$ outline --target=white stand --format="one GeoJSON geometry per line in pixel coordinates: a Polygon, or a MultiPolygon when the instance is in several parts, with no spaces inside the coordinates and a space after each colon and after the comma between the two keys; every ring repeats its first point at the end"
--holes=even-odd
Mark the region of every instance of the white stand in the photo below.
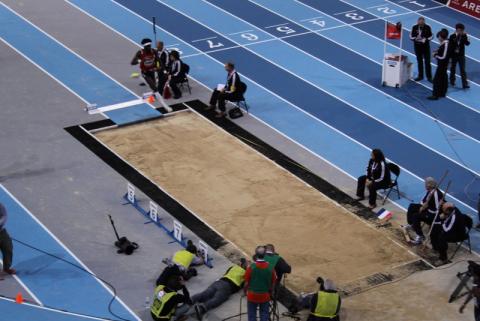
{"type": "Polygon", "coordinates": [[[385,86],[395,87],[398,88],[405,84],[412,76],[412,67],[413,63],[409,62],[408,57],[403,55],[401,56],[397,54],[386,53],[384,57],[382,73],[382,85],[385,86]]]}

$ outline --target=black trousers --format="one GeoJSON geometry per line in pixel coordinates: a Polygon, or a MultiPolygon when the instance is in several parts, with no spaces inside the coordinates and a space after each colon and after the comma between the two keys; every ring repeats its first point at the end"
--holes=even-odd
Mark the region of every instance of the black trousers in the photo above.
{"type": "Polygon", "coordinates": [[[146,71],[142,72],[142,76],[146,82],[149,86],[152,91],[155,92],[158,90],[156,82],[155,71],[151,70],[153,71],[146,71]]]}
{"type": "Polygon", "coordinates": [[[172,90],[174,98],[180,98],[182,95],[180,90],[178,86],[178,84],[184,81],[185,77],[184,75],[180,75],[176,76],[172,76],[169,82],[169,84],[172,90]]]}
{"type": "Polygon", "coordinates": [[[225,105],[227,100],[232,101],[236,101],[242,98],[241,95],[234,92],[232,93],[217,91],[219,90],[215,89],[212,94],[210,101],[210,105],[215,106],[218,102],[218,107],[220,111],[225,112],[226,110],[226,105],[225,105]]]}
{"type": "Polygon", "coordinates": [[[409,205],[407,212],[407,223],[411,225],[416,234],[423,237],[424,235],[421,225],[422,221],[430,226],[435,218],[435,214],[431,213],[427,210],[423,212],[420,212],[420,204],[413,203],[409,205]]]}
{"type": "Polygon", "coordinates": [[[428,42],[426,43],[415,43],[414,45],[414,49],[417,60],[418,72],[418,77],[420,78],[424,78],[424,68],[426,75],[427,79],[431,79],[432,77],[431,64],[430,55],[431,57],[430,46],[428,42]]]}
{"type": "Polygon", "coordinates": [[[457,64],[459,65],[460,73],[463,87],[468,85],[467,76],[465,69],[466,60],[464,55],[460,56],[454,54],[451,59],[450,76],[450,82],[452,85],[455,84],[456,78],[456,68],[457,64]]]}
{"type": "Polygon", "coordinates": [[[474,313],[475,321],[480,321],[480,307],[476,305],[474,305],[474,313]]]}
{"type": "MultiPolygon", "coordinates": [[[[460,235],[452,233],[447,233],[443,231],[439,231],[438,233],[433,234],[432,230],[432,236],[431,241],[433,249],[439,252],[439,260],[447,260],[447,258],[448,243],[462,242],[465,238],[465,235],[460,235]]],[[[434,230],[437,226],[440,230],[440,225],[435,225],[434,230]]]]}
{"type": "Polygon", "coordinates": [[[448,77],[447,73],[448,67],[448,62],[445,58],[445,60],[439,61],[438,64],[433,81],[433,91],[432,95],[436,97],[445,97],[447,92],[448,86],[448,77]]]}
{"type": "Polygon", "coordinates": [[[5,271],[11,268],[13,255],[13,245],[12,240],[8,233],[6,229],[5,228],[0,231],[0,250],[2,254],[3,262],[3,270],[5,271]]]}
{"type": "MultiPolygon", "coordinates": [[[[377,194],[377,190],[381,189],[385,189],[389,187],[389,182],[385,181],[380,181],[382,182],[372,182],[372,184],[368,187],[369,193],[369,205],[374,205],[376,204],[377,194]]],[[[365,175],[358,177],[357,186],[357,191],[356,195],[363,198],[365,194],[365,191],[367,176],[365,175]]]]}

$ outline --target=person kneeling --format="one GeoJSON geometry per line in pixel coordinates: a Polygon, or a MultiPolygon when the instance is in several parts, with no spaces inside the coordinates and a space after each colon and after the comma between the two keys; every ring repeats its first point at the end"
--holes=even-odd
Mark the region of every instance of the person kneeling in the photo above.
{"type": "Polygon", "coordinates": [[[299,304],[301,308],[310,309],[310,314],[306,321],[339,321],[339,313],[341,305],[341,298],[337,291],[334,282],[328,279],[324,280],[320,277],[318,277],[316,282],[320,284],[320,288],[317,293],[299,296],[299,304]]]}
{"type": "Polygon", "coordinates": [[[201,320],[206,312],[219,306],[227,300],[233,294],[237,292],[243,287],[245,274],[247,266],[247,261],[242,258],[240,264],[231,266],[221,278],[213,283],[205,290],[193,296],[192,300],[198,320],[201,320]]]}
{"type": "Polygon", "coordinates": [[[152,318],[156,321],[169,321],[174,316],[177,321],[183,320],[187,319],[185,315],[189,309],[189,307],[192,303],[187,289],[181,280],[181,289],[183,294],[178,294],[179,286],[169,282],[166,285],[160,284],[155,289],[153,301],[150,310],[152,318]],[[179,307],[177,306],[180,304],[184,304],[179,307]]]}

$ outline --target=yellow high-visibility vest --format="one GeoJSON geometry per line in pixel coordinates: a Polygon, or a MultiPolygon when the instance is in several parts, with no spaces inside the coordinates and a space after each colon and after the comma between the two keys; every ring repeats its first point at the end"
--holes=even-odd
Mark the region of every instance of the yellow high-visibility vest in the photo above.
{"type": "Polygon", "coordinates": [[[174,306],[171,311],[169,311],[166,315],[160,316],[166,303],[175,296],[178,294],[172,291],[173,292],[165,292],[164,289],[165,289],[164,285],[160,285],[156,287],[154,294],[154,300],[151,306],[150,310],[153,315],[157,318],[166,319],[164,320],[169,320],[176,311],[176,307],[174,306]]]}
{"type": "Polygon", "coordinates": [[[336,293],[327,292],[323,291],[319,291],[317,295],[317,303],[315,309],[311,314],[318,317],[330,318],[334,318],[337,314],[336,314],[339,303],[339,294],[335,292],[336,293]]]}
{"type": "Polygon", "coordinates": [[[244,278],[246,271],[241,267],[237,265],[233,265],[229,270],[223,277],[231,281],[236,285],[240,288],[243,282],[244,282],[244,278]]]}
{"type": "Polygon", "coordinates": [[[180,250],[175,253],[172,259],[173,262],[178,265],[183,266],[187,270],[190,266],[195,256],[194,254],[186,250],[180,250]]]}

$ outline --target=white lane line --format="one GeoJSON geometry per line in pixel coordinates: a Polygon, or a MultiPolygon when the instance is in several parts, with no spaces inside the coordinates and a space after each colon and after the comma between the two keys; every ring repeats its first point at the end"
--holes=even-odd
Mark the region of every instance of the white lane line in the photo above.
{"type": "Polygon", "coordinates": [[[227,34],[229,35],[233,35],[245,33],[251,32],[254,30],[245,30],[243,31],[236,32],[232,33],[227,34]]]}
{"type": "Polygon", "coordinates": [[[264,27],[265,29],[277,27],[286,25],[289,23],[281,23],[283,24],[278,24],[264,27]]]}
{"type": "MultiPolygon", "coordinates": [[[[405,133],[390,125],[384,121],[368,113],[342,98],[326,90],[314,83],[289,70],[273,61],[244,46],[233,40],[231,40],[235,43],[255,55],[267,61],[273,65],[285,71],[295,77],[307,83],[321,91],[331,96],[353,108],[365,115],[373,119],[387,127],[419,144],[424,147],[456,164],[475,175],[480,175],[475,171],[469,168],[465,165],[436,150],[424,143],[406,133],[405,133]]],[[[245,23],[250,25],[255,28],[257,28],[256,26],[211,3],[205,0],[198,0],[204,2],[217,9],[245,23]]],[[[321,60],[310,54],[288,43],[281,39],[278,39],[293,48],[319,61],[321,60]]],[[[215,30],[197,20],[192,17],[188,17],[192,20],[214,32],[216,32],[215,30]]],[[[158,0],[156,0],[183,15],[183,13],[175,8],[158,0]]],[[[355,79],[356,78],[330,65],[333,68],[355,79]]],[[[269,9],[259,5],[259,7],[262,7],[271,12],[274,12],[269,9]]],[[[283,15],[277,14],[287,20],[290,20],[282,16],[283,15]]],[[[411,108],[416,112],[417,110],[412,107],[411,108]]],[[[369,86],[374,89],[376,88],[370,85],[369,86]]],[[[377,89],[380,93],[384,93],[377,89]]],[[[357,79],[359,81],[363,83],[361,80],[357,79]]],[[[406,103],[405,106],[409,107],[406,103]]],[[[466,135],[464,135],[467,137],[472,138],[466,135]]]]}
{"type": "MultiPolygon", "coordinates": [[[[79,317],[92,320],[109,321],[111,321],[111,319],[106,319],[75,313],[66,311],[59,309],[57,309],[50,307],[41,306],[33,304],[27,302],[23,302],[22,305],[31,307],[32,308],[36,309],[45,310],[57,313],[79,317]]],[[[0,300],[11,302],[14,304],[18,304],[13,299],[2,297],[0,297],[0,300]]]]}
{"type": "Polygon", "coordinates": [[[193,40],[190,42],[194,43],[203,41],[217,38],[217,36],[212,36],[214,37],[209,37],[193,40]]]}
{"type": "MultiPolygon", "coordinates": [[[[113,291],[102,282],[95,277],[93,277],[95,274],[67,247],[35,216],[31,212],[12,194],[0,183],[0,187],[23,209],[41,228],[43,228],[46,233],[51,237],[72,257],[77,261],[80,266],[90,273],[91,273],[93,278],[113,297],[113,291]]],[[[123,306],[137,321],[141,321],[141,319],[121,300],[119,296],[116,296],[115,300],[123,306]]],[[[32,297],[36,297],[33,294],[32,297]]]]}
{"type": "Polygon", "coordinates": [[[355,10],[350,10],[342,12],[333,13],[333,15],[340,15],[350,13],[356,12],[358,10],[353,9],[355,10]]]}

